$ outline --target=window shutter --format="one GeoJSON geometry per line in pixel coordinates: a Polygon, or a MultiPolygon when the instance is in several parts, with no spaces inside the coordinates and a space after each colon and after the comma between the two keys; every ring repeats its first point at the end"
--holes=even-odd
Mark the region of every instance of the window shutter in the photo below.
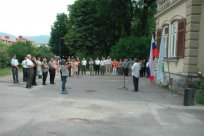
{"type": "Polygon", "coordinates": [[[156,40],[158,51],[160,49],[160,45],[162,33],[162,29],[157,29],[157,40],[156,40]]]}
{"type": "Polygon", "coordinates": [[[178,23],[178,29],[177,44],[177,57],[179,58],[183,58],[184,57],[185,43],[185,39],[186,25],[186,20],[187,19],[183,18],[179,20],[178,23]]]}

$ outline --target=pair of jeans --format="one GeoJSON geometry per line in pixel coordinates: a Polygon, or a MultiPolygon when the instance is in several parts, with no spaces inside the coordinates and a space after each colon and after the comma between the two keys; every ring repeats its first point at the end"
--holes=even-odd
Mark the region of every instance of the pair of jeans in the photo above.
{"type": "Polygon", "coordinates": [[[62,91],[65,91],[66,82],[67,80],[67,76],[62,76],[62,91]]]}

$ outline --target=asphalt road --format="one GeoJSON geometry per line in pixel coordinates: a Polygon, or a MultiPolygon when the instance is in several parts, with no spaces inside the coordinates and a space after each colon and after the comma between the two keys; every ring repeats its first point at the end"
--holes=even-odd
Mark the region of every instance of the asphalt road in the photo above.
{"type": "Polygon", "coordinates": [[[204,106],[197,105],[193,106],[183,106],[183,97],[172,93],[165,89],[155,85],[145,78],[141,78],[140,81],[139,92],[133,92],[132,77],[126,78],[125,87],[124,86],[123,77],[117,76],[81,76],[68,78],[68,82],[67,87],[70,94],[61,94],[60,86],[61,86],[59,75],[57,75],[55,85],[48,84],[45,86],[41,85],[41,80],[37,79],[38,85],[30,89],[25,88],[25,83],[15,84],[12,83],[11,77],[0,78],[0,136],[204,136],[204,106]]]}

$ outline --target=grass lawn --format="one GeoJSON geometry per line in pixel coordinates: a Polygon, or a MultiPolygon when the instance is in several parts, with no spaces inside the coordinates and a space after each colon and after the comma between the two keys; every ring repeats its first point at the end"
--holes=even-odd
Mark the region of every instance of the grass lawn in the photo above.
{"type": "Polygon", "coordinates": [[[11,73],[11,68],[9,67],[5,68],[0,68],[0,77],[7,76],[5,75],[10,75],[11,73]]]}
{"type": "MultiPolygon", "coordinates": [[[[11,67],[7,67],[5,68],[0,68],[0,77],[7,76],[7,75],[11,75],[12,74],[12,70],[11,67]]],[[[18,71],[19,73],[22,72],[22,68],[20,66],[18,71]]]]}

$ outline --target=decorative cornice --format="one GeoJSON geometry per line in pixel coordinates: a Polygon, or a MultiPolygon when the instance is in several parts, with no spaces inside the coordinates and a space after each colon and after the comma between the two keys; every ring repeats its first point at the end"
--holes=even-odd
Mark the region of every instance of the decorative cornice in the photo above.
{"type": "Polygon", "coordinates": [[[161,9],[162,10],[159,10],[155,16],[155,18],[157,18],[168,12],[174,8],[186,2],[186,0],[177,0],[175,1],[166,7],[161,9]]]}

